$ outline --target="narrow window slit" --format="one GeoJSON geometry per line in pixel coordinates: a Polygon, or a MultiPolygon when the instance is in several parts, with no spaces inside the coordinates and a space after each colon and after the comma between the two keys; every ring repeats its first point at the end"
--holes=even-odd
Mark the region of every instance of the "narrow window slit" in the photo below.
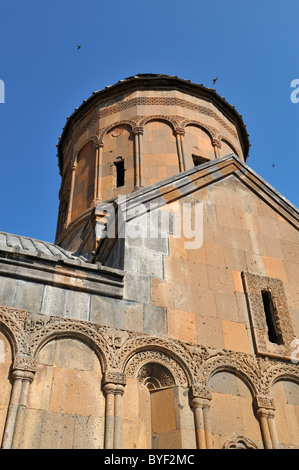
{"type": "Polygon", "coordinates": [[[268,336],[271,343],[279,344],[283,344],[282,337],[278,330],[277,323],[275,317],[275,309],[271,294],[271,292],[267,290],[261,291],[262,297],[266,322],[268,330],[268,336]]]}
{"type": "Polygon", "coordinates": [[[119,187],[124,186],[125,182],[125,173],[124,164],[124,160],[120,160],[114,163],[116,168],[116,187],[119,187]]]}

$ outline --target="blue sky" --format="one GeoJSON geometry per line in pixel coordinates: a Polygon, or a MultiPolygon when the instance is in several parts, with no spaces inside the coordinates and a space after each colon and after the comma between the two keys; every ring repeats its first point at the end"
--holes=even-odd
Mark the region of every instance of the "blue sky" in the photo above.
{"type": "Polygon", "coordinates": [[[56,147],[67,117],[94,92],[136,73],[159,73],[172,75],[211,87],[213,78],[219,76],[215,90],[242,114],[251,142],[250,155],[246,163],[293,204],[299,206],[298,176],[299,164],[299,105],[291,102],[291,81],[299,78],[299,26],[299,0],[214,0],[210,2],[199,0],[150,0],[115,0],[111,2],[99,0],[0,0],[0,78],[5,84],[5,103],[0,103],[0,155],[1,159],[0,188],[0,230],[52,242],[55,238],[60,180],[57,162],[56,147]]]}

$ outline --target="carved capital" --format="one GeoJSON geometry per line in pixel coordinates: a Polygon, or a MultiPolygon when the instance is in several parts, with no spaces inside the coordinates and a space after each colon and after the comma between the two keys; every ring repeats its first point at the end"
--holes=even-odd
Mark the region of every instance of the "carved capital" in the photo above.
{"type": "Polygon", "coordinates": [[[213,146],[218,148],[221,149],[222,145],[221,141],[219,139],[215,138],[212,139],[212,144],[213,146]]]}
{"type": "Polygon", "coordinates": [[[135,127],[134,127],[132,131],[134,133],[132,134],[139,135],[143,135],[143,127],[141,126],[137,126],[135,127]]]}
{"type": "Polygon", "coordinates": [[[15,358],[13,365],[13,372],[21,371],[24,372],[24,371],[33,373],[33,375],[36,371],[37,366],[37,362],[35,358],[28,356],[17,355],[15,358]]]}
{"type": "Polygon", "coordinates": [[[257,412],[264,412],[260,410],[262,410],[266,411],[273,410],[274,412],[275,408],[274,401],[272,397],[261,395],[256,395],[254,399],[254,406],[257,412]]]}
{"type": "Polygon", "coordinates": [[[176,127],[174,131],[175,135],[179,135],[184,136],[185,134],[185,129],[181,127],[176,127]]]}
{"type": "Polygon", "coordinates": [[[212,394],[210,389],[208,386],[200,384],[193,384],[191,388],[191,396],[192,400],[199,399],[211,400],[212,398],[212,394]]]}
{"type": "Polygon", "coordinates": [[[119,371],[113,371],[109,370],[111,371],[106,371],[104,374],[104,382],[105,386],[109,384],[109,385],[113,385],[112,384],[116,386],[120,385],[125,386],[126,384],[126,378],[125,374],[119,371]]]}

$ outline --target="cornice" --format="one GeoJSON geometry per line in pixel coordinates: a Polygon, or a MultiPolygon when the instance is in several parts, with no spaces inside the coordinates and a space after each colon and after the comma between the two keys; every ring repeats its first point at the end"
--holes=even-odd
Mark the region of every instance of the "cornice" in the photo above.
{"type": "Polygon", "coordinates": [[[95,92],[78,107],[74,111],[70,116],[68,116],[57,146],[57,153],[59,166],[61,171],[63,166],[62,157],[62,149],[65,138],[76,122],[83,118],[89,112],[102,102],[112,100],[123,94],[140,90],[177,90],[192,96],[196,96],[214,104],[232,122],[237,125],[241,134],[244,147],[244,158],[247,158],[250,146],[248,133],[241,114],[238,113],[234,106],[230,105],[226,100],[217,93],[215,89],[205,87],[201,84],[195,84],[188,80],[181,79],[176,76],[171,76],[159,74],[139,74],[119,81],[115,84],[95,92]]]}

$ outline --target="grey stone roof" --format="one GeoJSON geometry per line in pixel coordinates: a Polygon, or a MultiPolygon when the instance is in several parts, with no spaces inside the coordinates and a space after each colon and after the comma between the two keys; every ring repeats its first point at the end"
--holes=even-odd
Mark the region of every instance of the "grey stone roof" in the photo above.
{"type": "Polygon", "coordinates": [[[52,243],[38,240],[24,236],[16,235],[4,232],[0,232],[0,252],[17,253],[48,259],[52,261],[58,260],[83,262],[84,263],[89,263],[90,261],[84,256],[69,252],[58,246],[52,243]]]}

